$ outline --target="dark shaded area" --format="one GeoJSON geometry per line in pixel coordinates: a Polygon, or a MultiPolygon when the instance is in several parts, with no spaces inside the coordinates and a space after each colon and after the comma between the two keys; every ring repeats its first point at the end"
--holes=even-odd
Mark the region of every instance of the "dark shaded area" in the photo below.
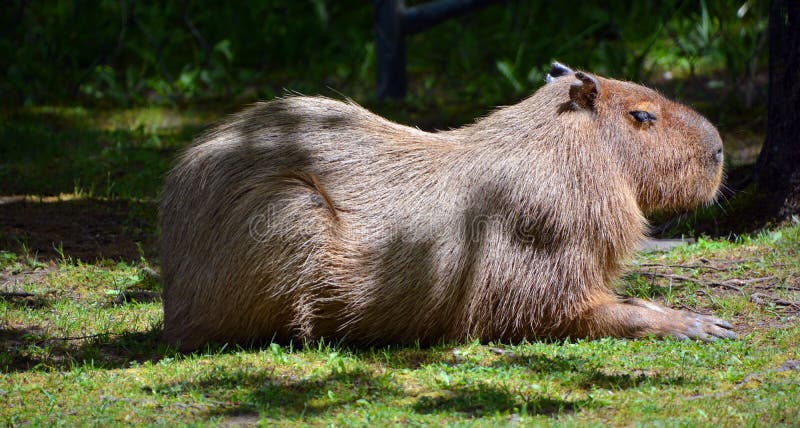
{"type": "Polygon", "coordinates": [[[0,250],[36,254],[40,260],[59,260],[63,258],[92,262],[104,258],[129,261],[137,261],[142,257],[156,259],[156,208],[154,202],[138,202],[134,201],[85,199],[77,200],[40,200],[22,197],[0,197],[0,250]]]}
{"type": "Polygon", "coordinates": [[[421,397],[413,406],[414,410],[421,414],[455,411],[471,417],[479,417],[501,412],[525,413],[529,415],[546,415],[571,413],[591,405],[593,401],[588,399],[576,400],[570,400],[540,396],[522,398],[521,404],[518,400],[518,396],[506,390],[485,384],[480,384],[474,387],[456,388],[448,391],[444,396],[431,398],[426,396],[421,397]]]}
{"type": "Polygon", "coordinates": [[[503,368],[512,366],[523,367],[534,372],[547,373],[563,373],[563,377],[573,375],[578,377],[580,386],[589,389],[595,387],[603,389],[617,390],[634,388],[644,385],[677,385],[690,384],[694,382],[682,376],[664,376],[656,374],[651,374],[634,370],[630,373],[609,373],[605,369],[588,364],[580,358],[560,356],[556,358],[540,354],[521,355],[509,354],[494,364],[494,366],[503,368]]]}
{"type": "MultiPolygon", "coordinates": [[[[101,1],[91,8],[78,1],[53,3],[16,0],[0,12],[0,69],[6,79],[0,80],[2,103],[16,105],[60,102],[109,105],[182,104],[236,99],[240,102],[279,95],[285,88],[305,93],[331,93],[330,88],[363,102],[374,98],[374,76],[380,62],[375,58],[389,52],[376,46],[373,24],[376,3],[357,0],[299,2],[292,0],[248,0],[232,5],[206,1],[155,3],[101,1]]],[[[451,104],[480,104],[484,109],[513,101],[541,84],[548,64],[554,59],[602,74],[639,80],[659,80],[665,64],[696,76],[707,71],[710,63],[727,70],[720,78],[727,92],[743,89],[747,94],[745,104],[752,105],[759,95],[751,85],[765,59],[760,33],[767,2],[750,2],[739,11],[740,3],[723,0],[691,2],[681,0],[590,3],[504,1],[456,18],[444,20],[487,0],[407,0],[408,23],[393,19],[399,30],[411,32],[440,23],[407,39],[409,100],[419,106],[434,100],[439,109],[451,104]]]]}
{"type": "Polygon", "coordinates": [[[121,334],[97,334],[80,337],[62,338],[53,338],[38,327],[0,327],[0,373],[20,372],[45,368],[68,372],[77,365],[92,364],[94,368],[112,369],[129,367],[132,362],[158,361],[166,357],[176,356],[178,352],[160,342],[161,327],[145,332],[128,332],[121,334]]]}
{"type": "MultiPolygon", "coordinates": [[[[190,390],[208,394],[216,390],[236,387],[248,391],[247,398],[237,403],[228,403],[210,411],[208,416],[243,417],[276,410],[294,419],[318,414],[335,408],[352,405],[361,400],[373,401],[388,396],[393,397],[402,396],[407,393],[392,377],[380,374],[381,370],[371,371],[360,369],[345,371],[333,367],[328,374],[299,379],[290,375],[280,374],[272,370],[239,370],[215,371],[194,382],[182,382],[158,386],[157,390],[179,393],[190,390]],[[332,402],[318,403],[319,398],[332,398],[332,402]]],[[[502,386],[478,383],[471,385],[441,386],[441,396],[420,395],[411,406],[418,413],[458,412],[471,418],[498,413],[525,413],[531,415],[548,415],[574,412],[583,409],[603,406],[602,402],[592,398],[571,400],[532,392],[518,391],[502,386]]],[[[505,356],[492,365],[499,368],[522,368],[536,372],[556,375],[568,384],[574,376],[580,377],[580,386],[587,389],[597,388],[615,390],[635,388],[642,386],[680,385],[692,382],[682,377],[667,377],[636,371],[631,373],[609,374],[576,358],[567,356],[555,358],[539,354],[505,356]]],[[[432,360],[430,350],[426,353],[428,361],[420,365],[415,360],[398,357],[413,349],[389,347],[385,348],[357,349],[341,348],[331,350],[341,353],[349,353],[366,363],[415,370],[428,365],[446,364],[452,366],[475,363],[453,362],[445,353],[432,360]],[[391,361],[374,361],[374,355],[390,354],[391,361]]],[[[288,350],[272,349],[273,358],[278,358],[288,350]]]]}
{"type": "Polygon", "coordinates": [[[118,294],[113,303],[116,305],[123,305],[133,303],[147,303],[161,301],[161,292],[148,290],[136,289],[129,289],[123,291],[118,294]]]}
{"type": "Polygon", "coordinates": [[[0,299],[4,300],[11,308],[18,309],[47,309],[51,307],[53,302],[50,296],[39,294],[20,292],[0,292],[0,299]]]}
{"type": "MultiPolygon", "coordinates": [[[[369,35],[370,6],[359,0],[319,3],[323,8],[315,11],[310,3],[290,0],[246,1],[232,5],[206,1],[154,3],[102,1],[92,5],[78,1],[46,3],[19,0],[9,2],[0,13],[0,67],[5,77],[0,87],[3,103],[79,98],[85,101],[131,105],[145,101],[174,102],[232,96],[253,83],[264,83],[266,74],[276,82],[261,88],[269,97],[295,80],[286,70],[307,68],[310,51],[326,58],[336,55],[340,61],[357,70],[363,60],[363,43],[369,35]],[[330,23],[335,23],[336,31],[326,31],[330,23]]],[[[315,70],[315,77],[324,81],[326,72],[315,70]]]]}
{"type": "MultiPolygon", "coordinates": [[[[155,123],[148,130],[143,123],[139,125],[124,123],[132,119],[114,118],[112,113],[101,111],[88,111],[78,108],[45,108],[0,111],[0,196],[19,195],[58,195],[62,193],[72,193],[80,197],[112,199],[117,198],[135,199],[154,198],[158,195],[163,177],[179,148],[187,144],[202,128],[198,126],[183,126],[180,116],[169,110],[155,110],[142,113],[155,123]],[[178,122],[177,126],[165,126],[171,122],[178,122]]],[[[199,118],[208,115],[201,111],[193,111],[199,118]]]]}
{"type": "MultiPolygon", "coordinates": [[[[518,412],[523,411],[529,414],[549,414],[569,412],[588,407],[602,406],[602,403],[590,399],[584,400],[568,400],[532,394],[528,395],[501,387],[484,384],[453,387],[441,386],[445,395],[437,397],[420,396],[413,406],[416,411],[422,413],[432,413],[444,411],[458,411],[474,417],[497,412],[518,412]]],[[[696,383],[682,376],[675,377],[658,375],[635,370],[630,373],[609,373],[578,358],[566,356],[552,357],[541,354],[519,355],[510,353],[502,356],[500,360],[491,365],[505,369],[517,367],[535,372],[556,375],[567,383],[573,381],[568,378],[576,376],[580,379],[580,386],[587,389],[595,388],[615,390],[635,388],[645,385],[655,386],[666,385],[680,385],[696,383]]],[[[413,349],[388,347],[392,357],[390,361],[381,361],[379,365],[386,365],[398,369],[406,368],[414,370],[428,365],[445,364],[449,366],[468,365],[475,364],[452,359],[452,353],[434,354],[429,349],[423,354],[413,349]]],[[[383,348],[365,350],[348,350],[358,356],[379,355],[383,352],[383,348]]]]}
{"type": "MultiPolygon", "coordinates": [[[[332,370],[328,375],[299,379],[292,376],[271,374],[264,370],[245,372],[228,372],[216,373],[197,383],[178,385],[179,390],[184,389],[214,390],[228,388],[234,385],[249,391],[245,400],[227,407],[213,409],[207,416],[226,416],[231,417],[251,414],[256,415],[264,411],[279,409],[283,415],[293,418],[317,415],[333,408],[355,405],[358,400],[364,399],[368,400],[403,395],[402,387],[397,384],[390,377],[356,369],[352,371],[342,371],[332,370]],[[312,401],[333,396],[332,403],[317,404],[312,401]]],[[[173,389],[177,385],[165,385],[164,389],[173,389]]]]}
{"type": "Polygon", "coordinates": [[[769,214],[784,219],[800,213],[800,106],[800,46],[800,2],[793,0],[773,0],[770,7],[769,30],[769,91],[767,136],[756,165],[755,176],[759,191],[766,193],[769,214]]]}

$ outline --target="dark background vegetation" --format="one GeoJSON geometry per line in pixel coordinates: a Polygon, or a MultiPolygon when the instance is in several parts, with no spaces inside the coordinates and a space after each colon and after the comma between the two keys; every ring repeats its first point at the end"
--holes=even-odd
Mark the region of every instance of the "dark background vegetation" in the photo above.
{"type": "MultiPolygon", "coordinates": [[[[371,3],[361,0],[251,0],[232,4],[204,1],[138,2],[123,0],[17,2],[3,9],[2,66],[5,76],[0,85],[4,105],[78,104],[92,106],[235,104],[258,99],[268,99],[290,90],[308,94],[340,92],[368,105],[374,97],[375,54],[371,3]]],[[[688,1],[666,0],[634,2],[580,2],[501,1],[408,38],[409,95],[403,104],[407,109],[445,108],[445,119],[465,104],[480,110],[517,100],[541,85],[550,61],[556,60],[603,75],[669,85],[677,96],[690,98],[713,93],[706,101],[722,105],[720,98],[748,108],[765,102],[767,1],[688,1]],[[699,90],[690,84],[702,79],[699,90]]]]}
{"type": "MultiPolygon", "coordinates": [[[[137,2],[128,0],[16,1],[0,7],[0,115],[0,195],[74,195],[81,199],[36,212],[30,201],[4,204],[0,217],[10,226],[0,236],[4,242],[36,242],[36,228],[42,229],[42,242],[73,238],[77,246],[88,235],[117,242],[117,235],[108,236],[106,223],[137,231],[136,243],[154,234],[155,199],[173,157],[202,127],[248,103],[292,92],[350,98],[394,120],[430,130],[462,125],[498,106],[517,102],[540,86],[552,60],[605,76],[642,82],[695,107],[719,127],[726,145],[727,190],[717,207],[689,215],[666,214],[655,219],[661,236],[707,233],[721,235],[751,230],[776,217],[762,215],[764,191],[753,186],[753,168],[767,129],[770,5],[782,4],[782,17],[793,1],[674,0],[583,2],[496,1],[406,38],[408,90],[402,99],[378,101],[375,93],[376,51],[373,24],[373,3],[362,0],[254,0],[231,3],[204,1],[137,2]]],[[[408,8],[430,2],[405,1],[408,8]]]]}

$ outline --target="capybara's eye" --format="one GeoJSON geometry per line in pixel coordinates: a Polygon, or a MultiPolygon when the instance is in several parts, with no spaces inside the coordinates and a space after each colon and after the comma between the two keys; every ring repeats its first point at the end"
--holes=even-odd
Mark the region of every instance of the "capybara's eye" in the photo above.
{"type": "Polygon", "coordinates": [[[637,111],[630,111],[629,114],[637,121],[643,123],[655,121],[656,117],[652,113],[645,111],[641,111],[635,110],[637,111]]]}

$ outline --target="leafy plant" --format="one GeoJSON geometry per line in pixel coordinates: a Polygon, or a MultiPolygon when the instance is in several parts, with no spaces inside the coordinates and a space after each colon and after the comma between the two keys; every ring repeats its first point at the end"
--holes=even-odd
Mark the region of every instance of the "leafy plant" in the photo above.
{"type": "MultiPolygon", "coordinates": [[[[21,2],[1,13],[0,64],[5,78],[0,81],[3,103],[33,105],[79,99],[84,103],[105,105],[178,104],[218,99],[268,97],[288,89],[309,93],[339,91],[360,101],[373,98],[374,53],[371,5],[359,0],[245,1],[233,6],[206,1],[154,3],[102,0],[86,8],[79,2],[21,2]]],[[[578,7],[568,3],[504,2],[443,24],[406,40],[411,101],[419,105],[447,94],[461,94],[484,105],[507,103],[541,85],[546,65],[554,59],[602,74],[637,80],[656,74],[690,77],[698,72],[720,72],[726,88],[744,91],[746,105],[757,99],[756,73],[765,63],[766,2],[737,0],[706,0],[699,2],[671,0],[663,1],[586,3],[578,7]]]]}

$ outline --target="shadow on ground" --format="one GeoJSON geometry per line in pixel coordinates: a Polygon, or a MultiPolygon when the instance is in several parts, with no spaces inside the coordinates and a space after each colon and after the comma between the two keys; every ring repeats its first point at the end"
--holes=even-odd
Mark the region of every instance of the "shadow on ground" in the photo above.
{"type": "Polygon", "coordinates": [[[529,415],[548,415],[570,413],[577,411],[593,404],[591,399],[580,399],[572,400],[541,395],[526,396],[496,386],[485,384],[478,384],[477,386],[453,388],[445,391],[443,395],[432,397],[424,396],[417,400],[413,406],[415,412],[425,414],[456,412],[464,416],[477,417],[499,413],[523,413],[529,415]]]}
{"type": "MultiPolygon", "coordinates": [[[[373,349],[352,349],[342,348],[338,352],[351,355],[358,361],[357,368],[349,370],[325,369],[302,377],[286,372],[268,362],[256,369],[231,368],[226,370],[213,370],[200,380],[161,385],[159,391],[195,391],[210,397],[222,395],[221,390],[233,388],[245,392],[233,402],[227,402],[208,411],[206,417],[220,417],[224,419],[257,421],[260,416],[301,420],[305,417],[322,414],[342,407],[409,398],[404,405],[417,414],[456,413],[465,417],[479,417],[500,413],[538,415],[551,415],[569,413],[604,405],[601,401],[590,398],[570,398],[507,385],[486,383],[478,379],[471,383],[438,386],[427,392],[419,392],[419,388],[405,389],[406,384],[385,368],[390,367],[404,372],[425,369],[428,365],[452,367],[462,365],[467,372],[482,363],[453,361],[452,352],[429,349],[388,347],[373,349]],[[426,358],[412,356],[428,354],[426,358]]],[[[522,356],[504,355],[493,363],[493,367],[511,369],[521,368],[551,378],[562,379],[565,385],[578,385],[585,390],[602,389],[617,390],[635,388],[645,385],[657,386],[686,384],[688,379],[647,373],[609,373],[576,357],[552,357],[540,354],[522,356]]]]}
{"type": "MultiPolygon", "coordinates": [[[[183,396],[188,392],[199,393],[213,403],[203,405],[205,418],[256,421],[263,415],[301,420],[305,417],[326,413],[340,408],[407,398],[404,405],[417,414],[456,413],[465,417],[480,417],[497,413],[543,415],[570,413],[604,405],[593,398],[573,398],[501,384],[489,384],[478,379],[470,383],[441,384],[428,391],[405,388],[406,383],[395,375],[399,372],[417,372],[437,365],[448,370],[463,369],[465,374],[486,364],[480,361],[463,361],[455,358],[450,345],[431,348],[406,347],[353,348],[335,346],[330,350],[356,360],[355,368],[328,366],[307,374],[298,374],[296,369],[287,369],[269,359],[250,367],[202,364],[190,379],[155,386],[159,393],[183,396]]],[[[66,371],[88,363],[95,369],[127,368],[134,362],[156,361],[181,355],[161,341],[161,326],[145,332],[129,332],[118,335],[97,335],[81,338],[52,338],[36,327],[24,329],[0,329],[0,372],[17,372],[40,369],[66,371]]],[[[537,353],[521,355],[507,353],[487,364],[496,369],[519,369],[570,385],[578,385],[584,390],[602,389],[619,390],[639,387],[644,385],[657,386],[684,384],[690,381],[681,377],[671,377],[648,373],[611,373],[580,358],[568,356],[553,357],[537,353]]],[[[214,346],[204,349],[202,355],[218,355],[262,350],[270,346],[243,347],[214,346]]],[[[290,355],[294,352],[288,348],[277,348],[279,354],[290,355]]]]}
{"type": "Polygon", "coordinates": [[[121,334],[97,334],[80,337],[62,338],[51,337],[38,327],[0,328],[0,372],[20,372],[39,369],[66,371],[78,366],[90,363],[94,368],[111,369],[128,367],[132,362],[158,361],[164,358],[177,355],[176,351],[160,341],[161,329],[157,328],[146,332],[128,332],[121,334]]]}
{"type": "Polygon", "coordinates": [[[0,250],[34,254],[41,260],[58,260],[62,257],[91,262],[105,258],[129,261],[139,260],[141,256],[151,259],[155,259],[156,204],[152,202],[88,199],[63,200],[58,198],[0,197],[0,250]]]}

